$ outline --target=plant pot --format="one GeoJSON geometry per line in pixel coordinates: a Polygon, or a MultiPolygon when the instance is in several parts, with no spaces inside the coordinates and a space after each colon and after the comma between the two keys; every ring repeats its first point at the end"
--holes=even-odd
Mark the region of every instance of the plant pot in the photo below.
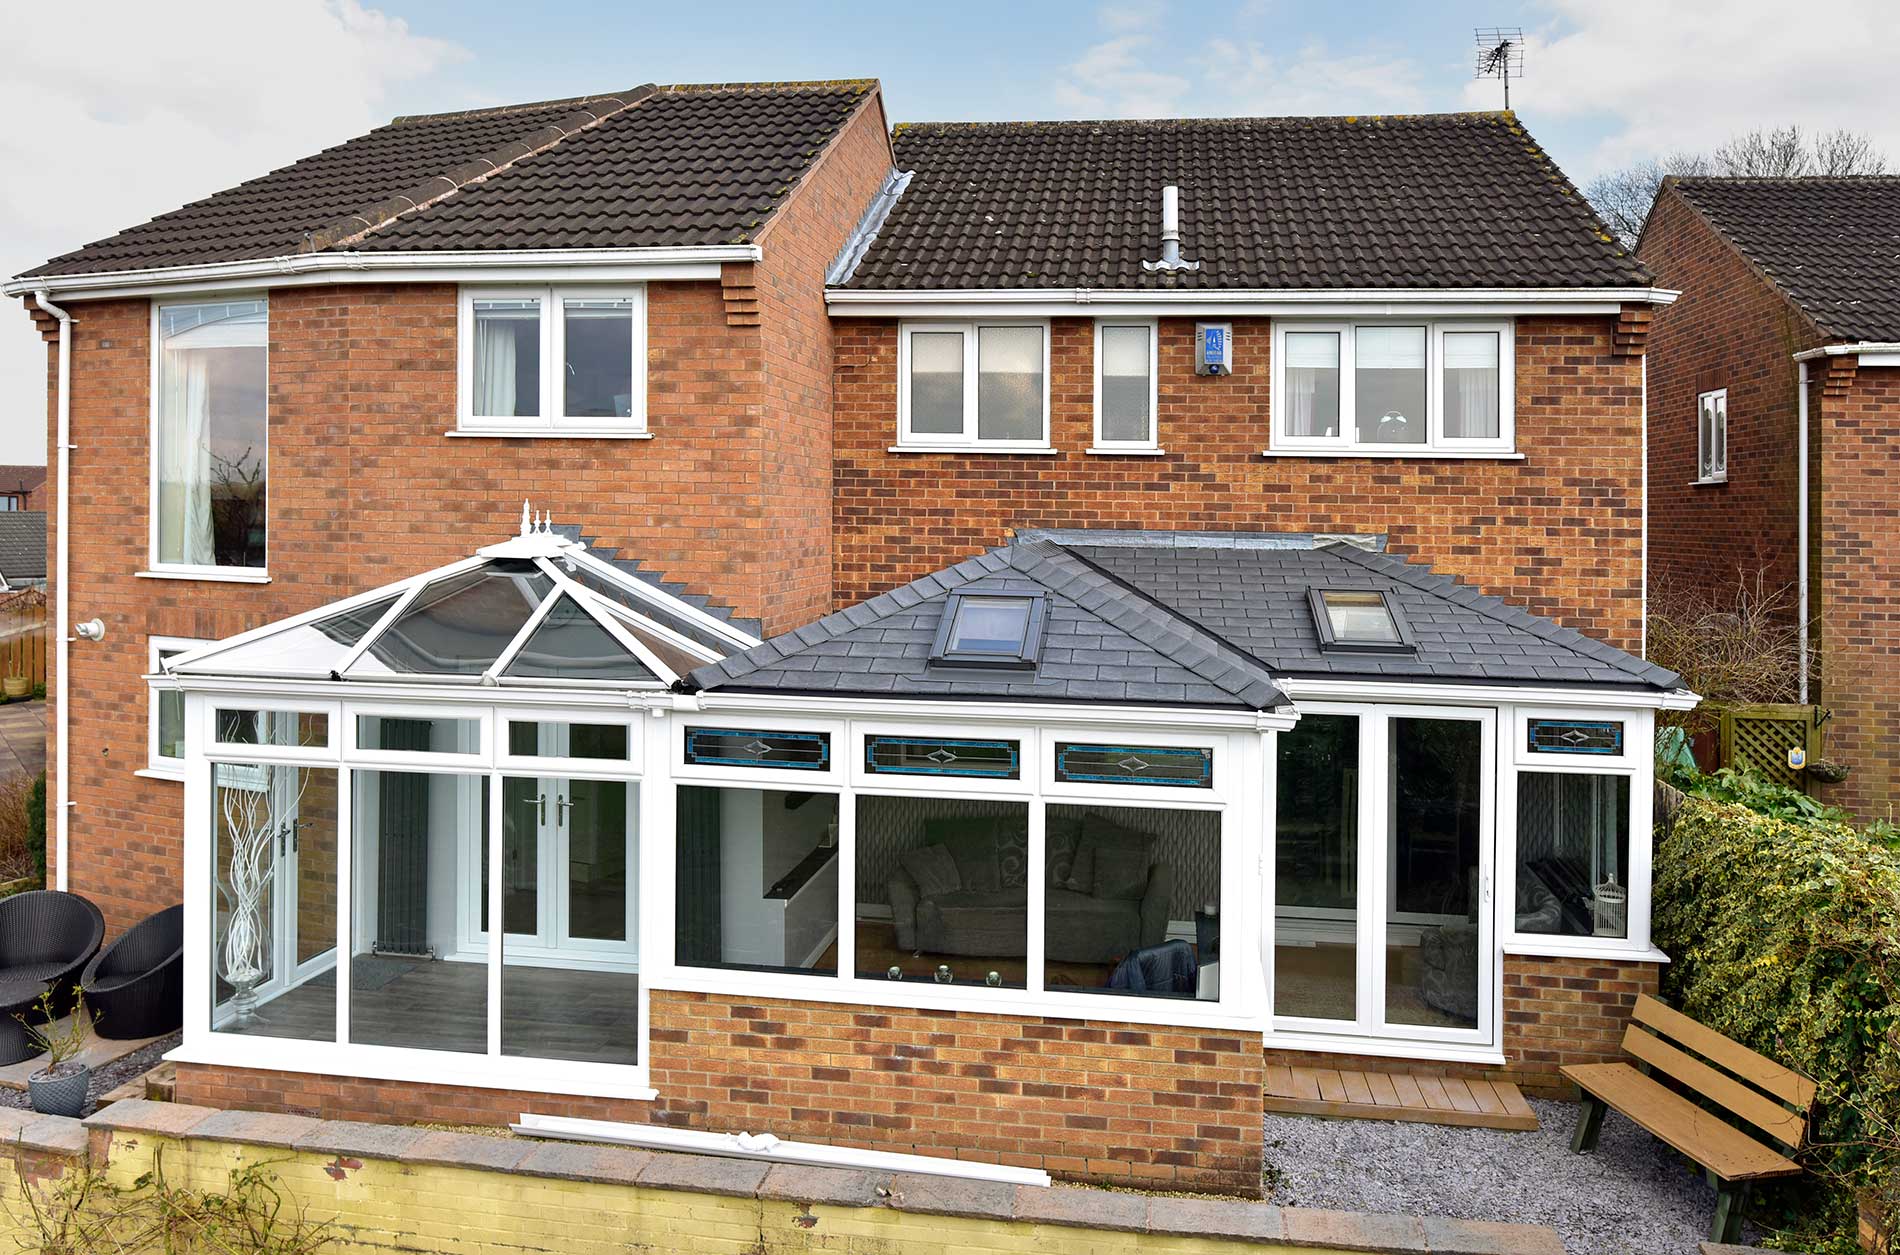
{"type": "Polygon", "coordinates": [[[92,1068],[84,1064],[68,1063],[31,1074],[28,1079],[29,1098],[33,1109],[40,1114],[78,1118],[84,1114],[88,1099],[92,1068]]]}
{"type": "Polygon", "coordinates": [[[28,696],[31,691],[31,683],[26,676],[10,675],[0,679],[0,691],[10,698],[18,698],[28,696]]]}

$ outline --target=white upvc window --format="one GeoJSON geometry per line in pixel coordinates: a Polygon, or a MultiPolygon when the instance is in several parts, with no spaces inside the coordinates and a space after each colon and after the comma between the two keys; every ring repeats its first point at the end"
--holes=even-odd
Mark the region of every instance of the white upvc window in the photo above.
{"type": "Polygon", "coordinates": [[[158,677],[148,682],[148,754],[146,774],[182,780],[185,772],[185,747],[186,733],[184,696],[173,679],[161,675],[162,665],[167,659],[209,642],[203,640],[155,635],[148,637],[148,674],[158,677]]]}
{"type": "Polygon", "coordinates": [[[1698,448],[1696,482],[1706,484],[1727,482],[1727,390],[1724,388],[1700,393],[1697,399],[1697,428],[1698,448]]]}
{"type": "Polygon", "coordinates": [[[1333,321],[1277,320],[1274,329],[1270,453],[1361,453],[1417,456],[1507,454],[1514,452],[1514,327],[1510,321],[1437,321],[1421,320],[1333,321]]]}
{"type": "Polygon", "coordinates": [[[1094,449],[1099,452],[1136,452],[1158,450],[1158,372],[1157,323],[1153,320],[1098,320],[1095,325],[1094,358],[1094,449]]]}
{"type": "Polygon", "coordinates": [[[643,285],[609,287],[530,286],[464,289],[461,294],[458,428],[465,433],[515,435],[641,435],[646,427],[646,317],[643,285]]]}
{"type": "Polygon", "coordinates": [[[1047,451],[1049,447],[1049,329],[1046,322],[907,323],[900,326],[898,374],[899,447],[926,449],[957,449],[973,447],[1006,450],[1047,451]]]}

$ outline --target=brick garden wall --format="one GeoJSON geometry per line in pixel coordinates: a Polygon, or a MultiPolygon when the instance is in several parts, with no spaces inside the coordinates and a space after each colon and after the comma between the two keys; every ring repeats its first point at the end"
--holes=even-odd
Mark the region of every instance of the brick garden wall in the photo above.
{"type": "Polygon", "coordinates": [[[1270,321],[1234,319],[1234,373],[1217,379],[1192,374],[1193,319],[1160,320],[1159,438],[1165,457],[1092,455],[1092,323],[1084,318],[1054,318],[1051,335],[1051,434],[1057,455],[889,454],[896,437],[896,323],[853,318],[837,321],[835,595],[844,606],[1004,542],[1014,528],[1098,527],[1387,533],[1392,548],[1620,647],[1635,649],[1641,636],[1641,358],[1616,354],[1614,317],[1534,317],[1518,320],[1515,424],[1523,461],[1371,458],[1268,458],[1270,321]]]}

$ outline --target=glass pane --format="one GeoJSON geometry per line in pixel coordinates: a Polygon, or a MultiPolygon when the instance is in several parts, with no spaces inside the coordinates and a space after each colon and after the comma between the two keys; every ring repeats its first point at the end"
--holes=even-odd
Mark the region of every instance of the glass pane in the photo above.
{"type": "Polygon", "coordinates": [[[1046,812],[1045,860],[1044,987],[1051,991],[1217,1000],[1220,996],[1221,856],[1220,814],[1208,811],[1050,805],[1046,812]]]}
{"type": "Polygon", "coordinates": [[[473,389],[473,414],[485,417],[538,417],[540,413],[540,300],[532,298],[479,300],[474,302],[473,389]]]}
{"type": "Polygon", "coordinates": [[[218,743],[296,747],[325,746],[328,742],[328,716],[322,713],[270,710],[217,708],[215,715],[215,738],[218,743]]]}
{"type": "Polygon", "coordinates": [[[860,978],[1023,988],[1027,982],[1027,804],[972,799],[860,797],[857,804],[855,963],[860,978]]]}
{"type": "Polygon", "coordinates": [[[1101,432],[1103,441],[1150,443],[1154,440],[1151,409],[1150,328],[1143,326],[1110,326],[1102,329],[1101,432]]]}
{"type": "Polygon", "coordinates": [[[1630,846],[1630,777],[1621,775],[1524,772],[1518,775],[1517,868],[1515,880],[1515,926],[1519,932],[1626,938],[1628,934],[1628,898],[1630,846]]]}
{"type": "Polygon", "coordinates": [[[977,596],[965,596],[957,602],[957,613],[945,647],[949,653],[995,653],[1021,656],[1025,649],[1032,604],[1029,598],[977,596]]]}
{"type": "Polygon", "coordinates": [[[1036,441],[1043,440],[1043,330],[1039,327],[983,327],[978,329],[978,439],[987,440],[1036,441]]]}
{"type": "Polygon", "coordinates": [[[959,332],[916,332],[909,336],[910,432],[915,435],[962,435],[964,427],[964,360],[963,335],[959,332]]]}
{"type": "Polygon", "coordinates": [[[154,696],[157,706],[157,755],[163,758],[182,759],[184,755],[184,694],[174,690],[156,690],[154,696]]]}
{"type": "Polygon", "coordinates": [[[480,720],[472,718],[437,717],[410,717],[359,715],[356,719],[356,748],[363,750],[373,750],[454,754],[480,753],[480,720]]]}
{"type": "Polygon", "coordinates": [[[1406,444],[1425,442],[1426,384],[1426,335],[1424,327],[1359,327],[1355,333],[1355,403],[1358,440],[1365,443],[1406,444]]]}
{"type": "Polygon", "coordinates": [[[180,669],[191,674],[289,676],[329,676],[398,599],[393,596],[301,625],[289,627],[216,654],[180,669]]]}
{"type": "Polygon", "coordinates": [[[566,573],[571,579],[613,603],[697,642],[708,646],[723,654],[734,649],[731,641],[714,633],[708,628],[682,614],[676,614],[603,576],[583,564],[566,573]]]}
{"type": "Polygon", "coordinates": [[[837,795],[775,790],[722,789],[680,786],[676,822],[676,955],[681,965],[837,975],[839,801],[837,795]]]}
{"type": "Polygon", "coordinates": [[[1500,432],[1500,379],[1499,366],[1500,338],[1497,332],[1448,332],[1443,336],[1445,423],[1445,436],[1456,439],[1496,438],[1500,432]]]}
{"type": "Polygon", "coordinates": [[[478,676],[492,664],[552,588],[552,581],[529,561],[498,561],[438,580],[426,587],[392,624],[380,633],[349,671],[353,678],[392,674],[424,674],[478,676]]]}
{"type": "Polygon", "coordinates": [[[213,969],[212,1026],[215,1031],[317,1041],[335,1040],[335,1000],[337,771],[275,764],[217,764],[213,765],[213,969]]]}
{"type": "Polygon", "coordinates": [[[1211,749],[1059,742],[1055,746],[1055,779],[1064,783],[1106,783],[1140,786],[1206,788],[1212,787],[1212,753],[1211,749]]]}
{"type": "Polygon", "coordinates": [[[566,416],[588,418],[627,418],[632,412],[634,370],[633,353],[633,303],[631,299],[567,299],[563,301],[564,367],[564,407],[566,416]]]}
{"type": "Polygon", "coordinates": [[[1020,778],[1020,742],[1015,740],[978,740],[876,735],[866,737],[866,767],[871,774],[899,774],[1011,779],[1020,778]]]}
{"type": "Polygon", "coordinates": [[[1358,804],[1360,720],[1352,715],[1307,714],[1290,730],[1277,734],[1274,1011],[1276,1015],[1347,1021],[1356,1019],[1358,940],[1358,804]]]}
{"type": "Polygon", "coordinates": [[[1336,332],[1288,332],[1284,338],[1284,375],[1286,394],[1282,410],[1285,416],[1283,434],[1293,437],[1337,436],[1340,431],[1340,335],[1336,332]]]}
{"type": "Polygon", "coordinates": [[[629,756],[629,728],[623,724],[608,724],[526,721],[510,720],[508,752],[515,757],[550,757],[626,761],[629,756]]]}
{"type": "Polygon", "coordinates": [[[1616,720],[1532,719],[1526,722],[1526,745],[1528,752],[1538,754],[1592,755],[1620,755],[1624,748],[1624,723],[1616,720]]]}
{"type": "Polygon", "coordinates": [[[805,732],[697,727],[688,726],[685,731],[685,761],[694,765],[756,767],[782,770],[823,771],[830,767],[830,734],[825,732],[805,732]]]}
{"type": "Polygon", "coordinates": [[[487,1053],[487,939],[459,927],[466,889],[480,882],[474,871],[488,827],[488,779],[478,774],[436,774],[371,769],[353,771],[353,875],[350,1040],[357,1043],[482,1054],[487,1053]]]}
{"type": "MultiPolygon", "coordinates": [[[[542,850],[541,833],[549,824],[550,809],[556,804],[552,782],[531,778],[508,777],[503,780],[503,870],[502,909],[505,932],[533,937],[542,933],[540,886],[542,850]]],[[[481,841],[479,927],[485,934],[490,928],[488,838],[484,831],[481,841]]]]}
{"type": "Polygon", "coordinates": [[[1390,897],[1387,914],[1385,1016],[1387,1023],[1469,1029],[1478,1027],[1479,968],[1488,958],[1480,954],[1479,879],[1480,826],[1483,808],[1482,725],[1474,720],[1395,718],[1390,721],[1390,897]]]}
{"type": "Polygon", "coordinates": [[[656,674],[610,634],[570,597],[562,595],[501,674],[515,678],[552,678],[570,680],[655,680],[656,674]]]}
{"type": "Polygon", "coordinates": [[[157,562],[169,564],[262,568],[266,564],[267,304],[260,300],[161,307],[159,318],[157,425],[154,453],[157,488],[157,562]]]}
{"type": "Polygon", "coordinates": [[[1372,644],[1401,642],[1401,636],[1382,595],[1376,592],[1323,590],[1320,597],[1327,613],[1330,628],[1336,641],[1372,644]]]}

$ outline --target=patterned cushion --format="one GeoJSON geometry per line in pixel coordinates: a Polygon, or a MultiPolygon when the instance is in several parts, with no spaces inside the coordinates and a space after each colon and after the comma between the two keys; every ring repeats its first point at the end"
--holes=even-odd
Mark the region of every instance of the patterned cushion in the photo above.
{"type": "Polygon", "coordinates": [[[903,868],[917,884],[920,895],[924,897],[937,897],[958,891],[963,885],[956,863],[949,850],[939,843],[919,847],[907,852],[900,861],[903,868]]]}

